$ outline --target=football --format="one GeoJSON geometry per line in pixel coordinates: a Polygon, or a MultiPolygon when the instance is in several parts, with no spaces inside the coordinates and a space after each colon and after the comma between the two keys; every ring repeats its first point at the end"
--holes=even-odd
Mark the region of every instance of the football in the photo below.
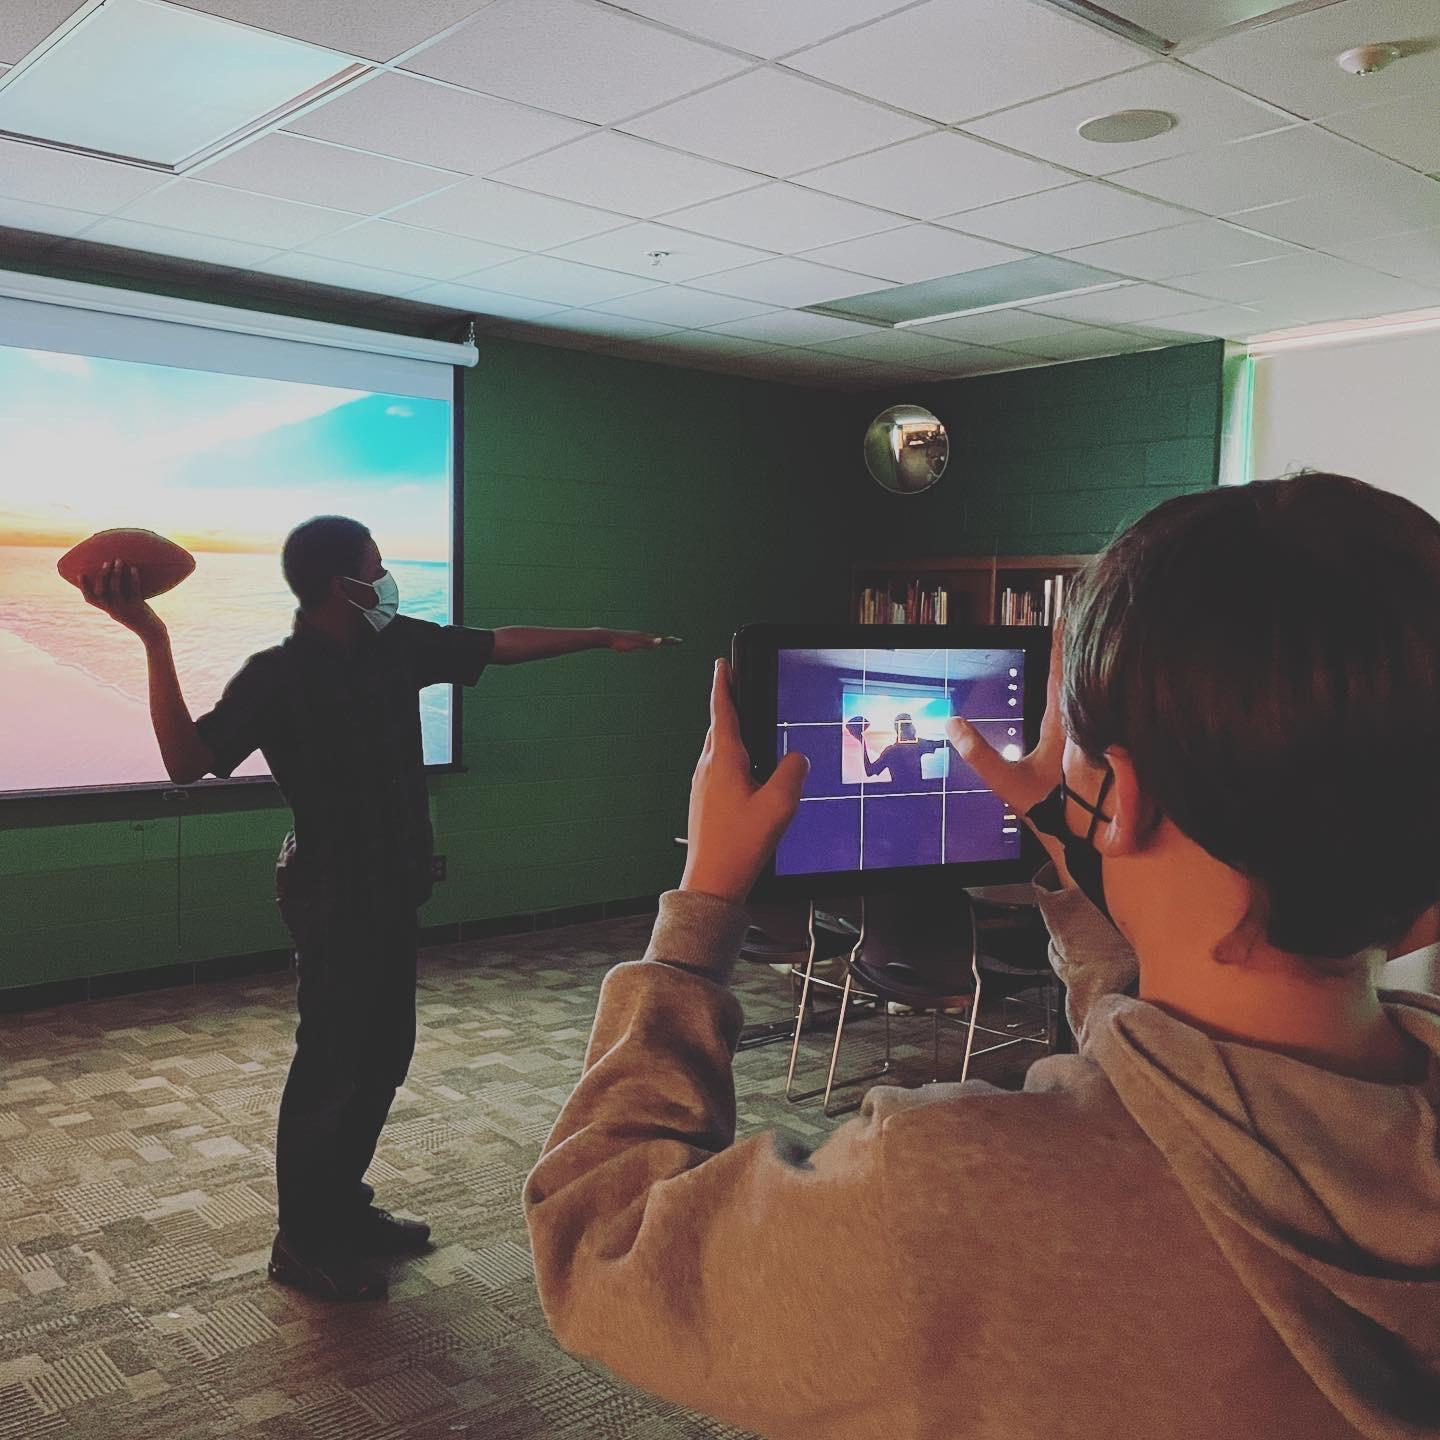
{"type": "Polygon", "coordinates": [[[59,559],[56,566],[61,577],[81,589],[84,576],[99,578],[106,563],[113,560],[139,571],[139,598],[149,599],[169,591],[189,576],[196,567],[196,560],[187,550],[153,531],[130,528],[119,528],[101,531],[80,542],[59,559]]]}

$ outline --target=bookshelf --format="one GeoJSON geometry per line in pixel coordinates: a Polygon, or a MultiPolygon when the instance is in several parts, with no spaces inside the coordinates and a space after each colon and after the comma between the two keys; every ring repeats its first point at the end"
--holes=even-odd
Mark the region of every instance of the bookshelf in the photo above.
{"type": "Polygon", "coordinates": [[[1064,596],[1075,575],[1093,557],[1076,554],[1039,556],[958,556],[870,562],[853,566],[850,595],[850,618],[864,623],[945,624],[1020,624],[1049,625],[1063,607],[1064,596]]]}

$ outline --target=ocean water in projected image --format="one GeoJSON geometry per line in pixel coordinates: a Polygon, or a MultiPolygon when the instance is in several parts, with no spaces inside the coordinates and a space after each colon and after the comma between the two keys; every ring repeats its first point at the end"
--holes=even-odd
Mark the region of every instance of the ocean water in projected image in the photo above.
{"type": "MultiPolygon", "coordinates": [[[[451,407],[446,402],[11,349],[0,347],[0,666],[0,792],[165,780],[149,719],[145,657],[138,639],[92,608],[55,571],[56,560],[72,543],[100,529],[131,525],[157,530],[193,550],[195,574],[153,603],[169,627],[184,694],[195,715],[210,707],[247,656],[285,638],[296,605],[280,574],[279,547],[291,526],[317,513],[349,513],[369,526],[400,589],[402,613],[443,623],[451,619],[451,407]]],[[[437,685],[420,696],[425,754],[431,764],[450,759],[451,688],[437,685]]],[[[263,776],[265,761],[256,753],[235,773],[263,776]]]]}

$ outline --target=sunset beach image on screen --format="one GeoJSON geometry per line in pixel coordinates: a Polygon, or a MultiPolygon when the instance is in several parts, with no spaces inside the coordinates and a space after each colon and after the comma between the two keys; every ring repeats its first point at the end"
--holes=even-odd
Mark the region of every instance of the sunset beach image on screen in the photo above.
{"type": "MultiPolygon", "coordinates": [[[[140,641],[91,606],[56,571],[56,560],[75,543],[102,528],[150,528],[189,549],[198,560],[194,575],[152,603],[168,627],[185,696],[193,715],[207,711],[248,656],[281,641],[292,627],[295,602],[281,575],[280,548],[291,527],[317,514],[350,514],[369,526],[399,587],[401,613],[442,623],[452,620],[452,405],[446,401],[0,345],[0,685],[10,702],[0,708],[0,792],[166,782],[148,714],[146,661],[140,641]]],[[[451,760],[452,688],[435,685],[420,695],[425,761],[433,765],[451,760]]],[[[243,777],[268,773],[258,752],[235,772],[243,777]]]]}

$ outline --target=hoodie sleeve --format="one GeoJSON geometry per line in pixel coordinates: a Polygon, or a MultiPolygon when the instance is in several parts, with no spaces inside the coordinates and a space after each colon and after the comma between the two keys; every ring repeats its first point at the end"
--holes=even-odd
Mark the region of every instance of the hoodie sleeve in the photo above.
{"type": "Polygon", "coordinates": [[[1077,888],[1062,886],[1053,863],[1047,863],[1033,878],[1037,900],[1050,935],[1049,956],[1052,967],[1066,988],[1067,1018],[1079,1044],[1084,1044],[1086,1023],[1093,1003],[1103,995],[1126,992],[1138,979],[1138,960],[1126,939],[1077,888]]]}
{"type": "MultiPolygon", "coordinates": [[[[872,1409],[913,1391],[903,1378],[911,1362],[900,1338],[879,1327],[847,1326],[841,1364],[834,1330],[816,1317],[867,1314],[873,1297],[904,1289],[883,1239],[883,1106],[867,1105],[813,1152],[768,1132],[734,1145],[736,1112],[731,1062],[742,1015],[726,985],[744,929],[745,912],[709,896],[674,893],[665,896],[645,959],[620,965],[606,977],[580,1083],[564,1107],[525,1188],[524,1199],[542,1307],[561,1344],[660,1396],[770,1435],[828,1435],[872,1409]]],[[[876,1434],[886,1426],[886,1411],[875,1409],[876,1434]]]]}

